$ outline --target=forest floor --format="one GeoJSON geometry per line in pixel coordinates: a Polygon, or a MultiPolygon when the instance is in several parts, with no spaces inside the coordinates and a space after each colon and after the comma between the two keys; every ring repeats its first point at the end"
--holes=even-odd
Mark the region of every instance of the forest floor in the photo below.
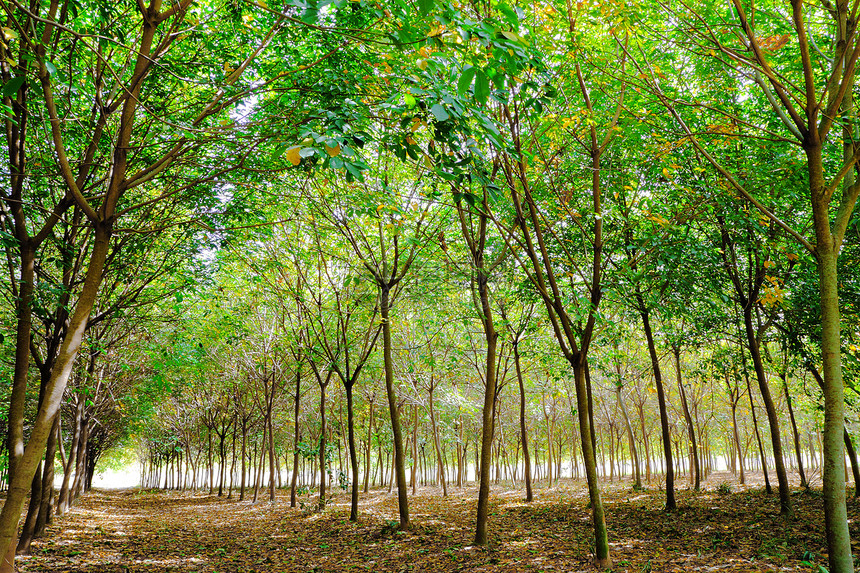
{"type": "MultiPolygon", "coordinates": [[[[241,501],[188,492],[162,492],[131,490],[94,490],[82,498],[67,516],[56,519],[46,538],[33,542],[33,554],[17,558],[19,572],[79,572],[102,573],[194,571],[209,572],[473,571],[595,571],[590,564],[594,544],[585,483],[566,480],[552,488],[536,487],[534,503],[525,504],[522,489],[494,483],[490,511],[490,544],[486,549],[471,545],[477,489],[451,487],[447,499],[438,488],[422,488],[409,499],[412,531],[397,532],[397,496],[379,489],[360,496],[360,521],[349,523],[349,495],[340,492],[322,513],[289,507],[289,491],[279,491],[277,503],[241,501]]],[[[793,492],[794,519],[779,517],[777,496],[765,496],[762,488],[738,486],[729,474],[711,477],[704,491],[678,490],[678,512],[664,512],[664,495],[655,485],[639,492],[620,482],[604,485],[604,501],[615,572],[679,572],[820,571],[818,564],[827,564],[821,491],[793,492]]],[[[860,538],[860,502],[849,497],[848,512],[855,545],[860,538]]],[[[307,495],[302,501],[306,507],[315,504],[307,495]]]]}

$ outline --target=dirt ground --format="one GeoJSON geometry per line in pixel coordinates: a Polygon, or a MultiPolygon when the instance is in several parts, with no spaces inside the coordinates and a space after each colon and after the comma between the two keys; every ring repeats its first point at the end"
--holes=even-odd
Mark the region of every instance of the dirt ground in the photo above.
{"type": "MultiPolygon", "coordinates": [[[[537,486],[535,502],[526,505],[522,490],[507,484],[493,484],[488,548],[472,546],[477,489],[452,487],[446,499],[437,488],[422,488],[410,498],[411,532],[396,531],[396,495],[380,489],[361,495],[359,522],[348,522],[348,495],[340,492],[322,513],[289,507],[289,491],[279,491],[277,503],[240,501],[194,492],[159,492],[132,490],[94,491],[82,498],[69,514],[55,521],[46,538],[33,543],[33,555],[19,557],[17,563],[20,572],[153,572],[186,571],[214,572],[469,571],[592,571],[593,540],[584,482],[565,481],[551,488],[537,486]]],[[[605,484],[604,496],[614,572],[699,571],[717,572],[782,571],[820,572],[819,565],[827,563],[820,490],[793,492],[794,519],[780,517],[776,495],[766,496],[759,487],[742,488],[728,475],[712,476],[704,491],[678,490],[678,512],[665,513],[663,495],[657,484],[638,492],[625,483],[605,484]]],[[[860,503],[849,497],[849,517],[853,539],[859,540],[860,503]]],[[[302,498],[306,507],[314,505],[310,497],[302,498]]]]}

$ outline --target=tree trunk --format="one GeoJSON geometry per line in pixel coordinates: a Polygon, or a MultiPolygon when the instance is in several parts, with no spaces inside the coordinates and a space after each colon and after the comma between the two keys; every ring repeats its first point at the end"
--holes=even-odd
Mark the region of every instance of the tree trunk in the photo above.
{"type": "Polygon", "coordinates": [[[578,360],[570,361],[573,369],[576,390],[577,406],[582,452],[589,493],[589,498],[592,511],[592,518],[595,534],[595,555],[598,563],[606,563],[609,559],[608,536],[605,521],[605,517],[599,490],[596,458],[592,439],[593,435],[588,405],[588,391],[586,387],[585,372],[585,358],[582,354],[578,354],[578,360]]]}
{"type": "Polygon", "coordinates": [[[784,372],[780,375],[783,383],[783,388],[792,428],[792,436],[795,449],[798,471],[800,476],[802,488],[809,488],[805,474],[798,431],[793,409],[791,397],[788,389],[786,372],[784,372]]]}
{"type": "Polygon", "coordinates": [[[431,421],[431,427],[433,434],[435,450],[439,467],[439,474],[443,491],[443,497],[447,497],[447,487],[444,468],[445,468],[442,456],[440,441],[434,410],[433,393],[433,387],[429,391],[429,410],[431,421]]]}
{"type": "Polygon", "coordinates": [[[634,435],[626,406],[621,396],[622,388],[620,384],[616,386],[616,398],[622,413],[628,439],[631,456],[632,466],[633,464],[634,489],[642,489],[640,464],[634,435]]]}
{"type": "Polygon", "coordinates": [[[516,373],[519,387],[520,403],[519,415],[520,421],[520,437],[522,445],[524,462],[524,476],[526,488],[526,502],[533,502],[531,461],[528,444],[528,436],[526,418],[526,405],[524,385],[518,348],[518,343],[514,341],[513,350],[515,361],[516,373]]]}
{"type": "Polygon", "coordinates": [[[665,472],[666,478],[666,509],[673,512],[676,508],[674,485],[674,472],[670,431],[661,371],[660,366],[649,318],[649,313],[642,296],[637,290],[636,298],[642,320],[657,391],[660,414],[662,438],[666,468],[665,472]]]}
{"type": "Polygon", "coordinates": [[[44,472],[42,480],[43,489],[40,509],[36,524],[35,537],[42,537],[46,531],[46,526],[52,522],[52,499],[54,495],[54,462],[56,455],[57,447],[61,439],[60,432],[60,413],[55,416],[53,432],[47,444],[46,451],[44,472]]]}
{"type": "Polygon", "coordinates": [[[751,357],[768,419],[770,430],[772,447],[776,472],[779,486],[780,506],[780,513],[789,516],[792,512],[789,486],[783,457],[778,415],[774,404],[765,372],[758,342],[753,324],[753,308],[751,303],[746,305],[743,311],[746,335],[751,357]]]}
{"type": "MultiPolygon", "coordinates": [[[[488,509],[490,489],[490,477],[491,451],[494,433],[496,388],[496,353],[498,334],[495,329],[490,303],[488,279],[481,260],[476,260],[477,289],[481,307],[481,317],[486,343],[486,354],[484,378],[484,399],[482,411],[482,425],[481,458],[480,465],[481,469],[474,543],[481,546],[487,545],[488,540],[487,527],[488,509]]],[[[479,251],[478,255],[482,257],[483,253],[479,251]]]]}
{"type": "Polygon", "coordinates": [[[275,372],[272,372],[271,379],[271,388],[267,400],[267,405],[266,418],[268,426],[268,445],[269,467],[269,499],[272,504],[276,501],[275,489],[276,473],[274,435],[273,409],[275,394],[275,372]]]}
{"type": "Polygon", "coordinates": [[[760,455],[760,459],[767,493],[771,494],[772,490],[769,478],[768,468],[761,438],[757,422],[757,417],[749,379],[745,364],[744,365],[744,377],[746,381],[747,391],[750,402],[751,412],[754,428],[756,438],[760,455]]]}
{"type": "MultiPolygon", "coordinates": [[[[733,434],[739,467],[740,474],[739,481],[741,485],[745,484],[744,462],[743,451],[740,440],[736,413],[737,411],[737,405],[740,399],[739,390],[737,392],[737,400],[734,395],[730,396],[732,421],[733,429],[733,434]]],[[[727,371],[725,374],[727,386],[728,384],[728,374],[727,371]]]]}
{"type": "Polygon", "coordinates": [[[841,363],[840,316],[838,297],[837,255],[830,232],[830,216],[827,201],[814,190],[824,188],[819,147],[815,164],[818,169],[810,174],[813,187],[813,207],[816,235],[816,249],[822,317],[821,347],[824,383],[825,415],[823,437],[823,480],[825,519],[831,573],[853,573],[853,561],[848,524],[845,487],[843,438],[844,432],[844,386],[841,363]]]}
{"type": "Polygon", "coordinates": [[[686,420],[689,438],[691,443],[694,474],[694,490],[699,492],[701,481],[701,472],[696,434],[693,422],[682,381],[682,377],[680,363],[680,347],[674,344],[673,351],[675,360],[677,384],[678,386],[685,420],[686,420]]]}
{"type": "Polygon", "coordinates": [[[291,480],[290,501],[290,507],[296,507],[296,493],[299,465],[299,451],[298,446],[300,439],[300,427],[299,423],[301,378],[301,363],[297,364],[296,379],[296,385],[294,397],[294,429],[293,452],[293,463],[291,480]]]}
{"type": "Polygon", "coordinates": [[[394,379],[390,319],[389,315],[390,305],[390,292],[391,284],[380,284],[380,306],[383,331],[383,355],[385,382],[391,420],[394,446],[394,473],[397,481],[398,493],[399,526],[401,530],[408,530],[411,526],[409,519],[409,515],[402,435],[399,411],[394,386],[394,379]]]}
{"type": "Polygon", "coordinates": [[[323,510],[326,503],[325,494],[326,496],[326,472],[327,468],[326,457],[326,450],[327,446],[326,439],[326,415],[325,411],[326,387],[327,384],[320,382],[320,398],[319,407],[320,423],[319,454],[320,473],[318,509],[323,510]]]}
{"type": "Polygon", "coordinates": [[[241,468],[240,491],[239,500],[243,501],[245,497],[247,468],[246,470],[247,454],[248,416],[243,413],[242,418],[242,432],[241,455],[241,468]]]}
{"type": "Polygon", "coordinates": [[[353,399],[353,382],[349,382],[345,387],[347,402],[347,414],[348,444],[351,474],[352,472],[352,481],[350,511],[350,521],[358,521],[359,477],[358,455],[357,451],[354,428],[353,399]]]}
{"type": "Polygon", "coordinates": [[[46,388],[43,404],[39,409],[30,434],[30,438],[19,460],[9,472],[9,488],[0,516],[0,554],[4,556],[0,566],[0,573],[12,573],[14,569],[15,538],[23,504],[34,472],[43,455],[48,436],[53,427],[53,421],[61,405],[64,391],[82,343],[90,313],[94,305],[101,279],[109,246],[110,226],[95,225],[94,245],[83,286],[73,314],[69,321],[66,335],[60,348],[46,388]]]}
{"type": "Polygon", "coordinates": [[[845,446],[849,459],[851,465],[851,469],[854,481],[854,497],[856,498],[860,497],[860,468],[858,468],[858,463],[857,456],[851,437],[846,428],[844,430],[844,440],[845,446]]]}
{"type": "Polygon", "coordinates": [[[413,408],[413,417],[411,446],[412,450],[412,469],[410,477],[410,485],[412,489],[412,495],[416,495],[418,479],[417,475],[419,466],[418,449],[417,437],[418,429],[418,406],[416,403],[413,408]]]}
{"type": "Polygon", "coordinates": [[[32,479],[31,490],[31,494],[25,521],[21,531],[16,551],[17,555],[28,555],[30,552],[30,545],[32,541],[35,529],[35,524],[41,502],[42,490],[42,466],[41,461],[36,470],[32,479]]]}

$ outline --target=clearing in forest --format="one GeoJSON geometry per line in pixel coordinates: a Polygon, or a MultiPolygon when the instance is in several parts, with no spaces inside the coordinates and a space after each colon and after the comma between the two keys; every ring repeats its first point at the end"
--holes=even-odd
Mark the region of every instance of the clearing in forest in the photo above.
{"type": "MultiPolygon", "coordinates": [[[[476,571],[593,571],[590,561],[592,533],[585,484],[565,481],[550,489],[536,489],[536,501],[526,505],[521,492],[496,484],[491,504],[489,548],[471,546],[477,492],[476,488],[452,489],[448,499],[435,489],[425,487],[409,500],[415,529],[398,533],[396,495],[380,489],[361,496],[359,523],[348,522],[348,495],[339,493],[322,514],[289,508],[288,492],[280,491],[277,503],[239,501],[195,492],[93,491],[49,530],[49,536],[33,544],[33,555],[17,558],[20,572],[136,572],[199,571],[203,572],[476,571]]],[[[679,491],[679,509],[675,514],[662,511],[663,493],[654,488],[638,492],[619,484],[606,486],[605,497],[613,561],[617,572],[668,571],[818,571],[818,564],[826,562],[821,491],[793,492],[794,520],[778,516],[778,499],[759,490],[679,491]]],[[[860,539],[856,525],[860,504],[849,498],[849,521],[854,539],[860,539]]],[[[306,507],[314,502],[305,497],[306,507]]]]}

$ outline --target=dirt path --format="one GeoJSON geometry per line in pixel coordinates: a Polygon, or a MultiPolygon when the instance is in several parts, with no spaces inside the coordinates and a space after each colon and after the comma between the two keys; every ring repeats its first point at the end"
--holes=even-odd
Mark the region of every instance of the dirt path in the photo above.
{"type": "MultiPolygon", "coordinates": [[[[379,491],[361,495],[361,520],[356,524],[348,522],[348,496],[341,494],[321,515],[290,508],[288,496],[282,491],[276,504],[241,502],[185,492],[93,491],[66,516],[52,526],[48,537],[33,544],[33,555],[18,558],[20,572],[137,572],[198,571],[202,572],[453,571],[593,571],[589,564],[593,544],[584,483],[566,483],[550,490],[538,489],[535,503],[528,505],[521,501],[522,492],[495,485],[490,527],[491,543],[488,549],[471,546],[476,491],[471,489],[456,490],[445,500],[436,489],[426,489],[410,499],[413,531],[395,532],[396,496],[379,491]]],[[[778,500],[754,490],[732,493],[679,491],[679,512],[670,515],[662,511],[662,495],[655,488],[640,493],[622,485],[606,487],[605,498],[615,572],[680,571],[818,571],[802,561],[825,563],[821,494],[799,492],[793,496],[797,518],[789,521],[778,516],[778,500]]],[[[853,539],[860,538],[857,526],[860,508],[852,499],[849,503],[853,539]]]]}

